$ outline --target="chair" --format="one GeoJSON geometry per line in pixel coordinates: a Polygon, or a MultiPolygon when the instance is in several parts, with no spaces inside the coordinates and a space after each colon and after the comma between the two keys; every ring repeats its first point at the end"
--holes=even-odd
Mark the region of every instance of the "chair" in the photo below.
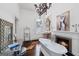
{"type": "Polygon", "coordinates": [[[13,55],[15,56],[19,56],[20,54],[20,56],[25,54],[27,49],[24,47],[22,47],[22,44],[16,43],[12,43],[14,44],[10,44],[8,47],[12,52],[13,50],[13,55]]]}

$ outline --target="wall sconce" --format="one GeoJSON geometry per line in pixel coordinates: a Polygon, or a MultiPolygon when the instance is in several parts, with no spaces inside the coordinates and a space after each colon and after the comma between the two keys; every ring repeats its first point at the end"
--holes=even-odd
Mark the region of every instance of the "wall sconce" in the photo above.
{"type": "Polygon", "coordinates": [[[78,29],[77,29],[79,26],[79,24],[76,24],[71,26],[75,28],[75,32],[78,32],[78,29]]]}

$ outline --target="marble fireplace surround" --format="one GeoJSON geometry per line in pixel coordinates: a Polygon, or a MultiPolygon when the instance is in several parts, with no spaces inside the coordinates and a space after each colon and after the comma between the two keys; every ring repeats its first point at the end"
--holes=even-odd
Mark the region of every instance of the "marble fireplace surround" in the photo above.
{"type": "Polygon", "coordinates": [[[57,35],[58,36],[68,38],[72,39],[72,53],[77,56],[79,56],[79,32],[75,32],[63,31],[56,31],[52,32],[52,35],[55,36],[57,35]]]}

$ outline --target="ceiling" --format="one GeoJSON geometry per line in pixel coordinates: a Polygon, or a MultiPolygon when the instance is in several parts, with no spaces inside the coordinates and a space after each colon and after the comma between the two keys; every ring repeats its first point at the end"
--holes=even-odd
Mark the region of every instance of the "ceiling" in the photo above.
{"type": "Polygon", "coordinates": [[[34,3],[19,3],[20,8],[29,10],[34,11],[35,10],[34,3]]]}

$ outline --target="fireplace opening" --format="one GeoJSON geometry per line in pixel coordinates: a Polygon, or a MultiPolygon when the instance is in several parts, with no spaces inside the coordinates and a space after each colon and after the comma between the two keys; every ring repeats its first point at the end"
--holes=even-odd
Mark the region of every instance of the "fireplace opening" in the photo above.
{"type": "Polygon", "coordinates": [[[62,45],[66,48],[68,48],[66,49],[70,52],[72,52],[72,40],[69,38],[64,37],[56,36],[56,42],[62,45]]]}

